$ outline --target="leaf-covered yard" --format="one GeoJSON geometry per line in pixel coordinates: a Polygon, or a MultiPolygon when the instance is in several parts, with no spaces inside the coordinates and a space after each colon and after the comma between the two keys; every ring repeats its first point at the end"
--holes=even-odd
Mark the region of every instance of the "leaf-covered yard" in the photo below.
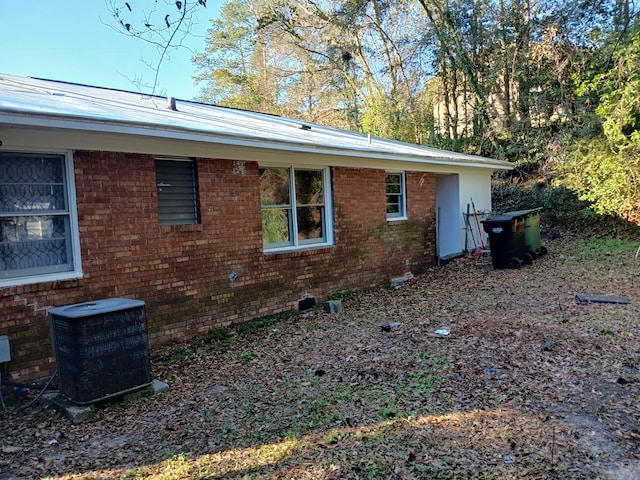
{"type": "MultiPolygon", "coordinates": [[[[127,478],[164,479],[513,479],[640,479],[640,328],[640,259],[635,255],[639,242],[591,239],[547,242],[550,253],[520,270],[494,270],[488,258],[462,258],[405,282],[399,287],[341,294],[343,312],[328,314],[320,309],[216,330],[188,344],[154,349],[152,373],[171,387],[165,392],[97,407],[90,422],[73,426],[50,407],[40,406],[0,419],[0,478],[105,479],[127,478]],[[577,303],[577,293],[620,295],[629,298],[630,304],[577,303]],[[400,322],[385,333],[380,325],[400,322]],[[434,334],[437,329],[450,330],[448,337],[434,334]]],[[[8,405],[14,413],[20,404],[8,405]]]]}

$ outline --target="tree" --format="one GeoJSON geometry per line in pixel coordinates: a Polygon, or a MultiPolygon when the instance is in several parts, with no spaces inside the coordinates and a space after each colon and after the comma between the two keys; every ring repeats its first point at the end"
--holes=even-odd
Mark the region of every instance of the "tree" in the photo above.
{"type": "Polygon", "coordinates": [[[563,162],[558,165],[560,180],[577,193],[580,199],[589,201],[597,213],[615,215],[640,224],[640,95],[640,22],[636,22],[622,29],[616,29],[609,38],[608,45],[595,60],[595,71],[585,78],[580,77],[577,92],[595,102],[596,123],[593,134],[586,136],[582,133],[574,142],[563,162]]]}
{"type": "Polygon", "coordinates": [[[578,72],[592,53],[587,48],[586,36],[589,32],[585,17],[599,25],[604,12],[600,2],[589,0],[580,3],[579,8],[571,2],[561,2],[557,0],[418,0],[428,18],[436,47],[437,78],[440,102],[436,118],[437,133],[459,142],[468,139],[468,144],[477,146],[475,152],[493,156],[504,142],[513,143],[560,122],[570,121],[575,112],[572,74],[578,72]]]}
{"type": "Polygon", "coordinates": [[[255,30],[256,18],[251,2],[243,0],[236,0],[223,4],[220,18],[212,21],[212,25],[208,32],[206,51],[199,54],[193,59],[197,69],[196,81],[204,84],[199,100],[205,102],[252,110],[266,111],[264,92],[260,92],[258,73],[256,67],[257,45],[258,41],[255,30]]]}
{"type": "Polygon", "coordinates": [[[153,95],[158,85],[159,74],[164,62],[169,59],[172,52],[179,48],[184,48],[183,43],[192,29],[195,15],[199,10],[206,7],[206,0],[158,0],[138,1],[106,0],[107,9],[115,23],[114,28],[120,33],[131,36],[157,47],[158,57],[154,60],[148,60],[147,65],[154,73],[153,82],[149,85],[142,85],[138,83],[138,87],[147,87],[153,95]]]}
{"type": "MultiPolygon", "coordinates": [[[[412,6],[393,2],[348,0],[338,3],[303,0],[268,0],[251,3],[251,7],[234,16],[224,6],[221,21],[213,23],[207,41],[207,50],[196,58],[200,80],[204,82],[203,99],[215,99],[216,103],[231,104],[238,98],[230,94],[235,88],[222,86],[217,79],[221,76],[238,82],[236,88],[247,78],[252,78],[252,91],[269,92],[269,101],[262,106],[273,113],[288,113],[307,119],[413,141],[424,139],[422,94],[424,87],[427,43],[424,39],[426,30],[412,6]],[[243,25],[242,37],[249,50],[241,55],[219,38],[232,39],[237,25],[243,25]],[[249,60],[238,63],[240,56],[249,60]],[[244,71],[237,77],[238,69],[244,71]]],[[[233,0],[225,5],[240,4],[243,0],[233,0]]],[[[245,89],[242,96],[251,93],[245,89]]]]}

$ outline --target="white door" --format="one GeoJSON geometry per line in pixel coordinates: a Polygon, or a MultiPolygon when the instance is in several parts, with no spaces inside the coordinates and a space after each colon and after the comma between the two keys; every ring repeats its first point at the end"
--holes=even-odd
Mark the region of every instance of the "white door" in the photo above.
{"type": "Polygon", "coordinates": [[[449,256],[462,254],[463,250],[461,233],[463,229],[462,216],[459,200],[459,178],[457,174],[438,174],[436,177],[436,234],[439,259],[449,256]]]}

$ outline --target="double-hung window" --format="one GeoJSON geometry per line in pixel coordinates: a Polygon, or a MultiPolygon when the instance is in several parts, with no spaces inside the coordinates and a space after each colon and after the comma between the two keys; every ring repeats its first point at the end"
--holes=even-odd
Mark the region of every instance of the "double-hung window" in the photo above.
{"type": "Polygon", "coordinates": [[[406,189],[405,176],[404,172],[386,172],[386,198],[387,220],[403,220],[407,218],[406,209],[406,189]]]}
{"type": "Polygon", "coordinates": [[[330,184],[329,168],[319,169],[284,167],[264,167],[259,169],[262,218],[263,244],[265,251],[307,248],[333,244],[330,184]]]}
{"type": "Polygon", "coordinates": [[[79,243],[72,160],[70,156],[62,154],[43,154],[12,152],[0,152],[0,286],[16,285],[73,278],[81,275],[79,243]]]}
{"type": "Polygon", "coordinates": [[[198,186],[196,164],[195,160],[189,159],[163,159],[157,158],[155,162],[158,198],[159,222],[161,226],[199,224],[198,186]]]}

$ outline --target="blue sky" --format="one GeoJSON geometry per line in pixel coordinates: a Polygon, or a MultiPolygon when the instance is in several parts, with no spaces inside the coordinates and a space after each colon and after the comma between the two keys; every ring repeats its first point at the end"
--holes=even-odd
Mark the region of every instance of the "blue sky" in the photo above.
{"type": "MultiPolygon", "coordinates": [[[[2,23],[0,30],[0,73],[37,77],[149,93],[135,84],[152,84],[155,73],[145,62],[156,64],[159,57],[156,48],[134,38],[120,34],[111,27],[114,23],[104,0],[21,0],[9,3],[3,0],[2,23]]],[[[192,78],[196,70],[190,60],[193,53],[184,48],[173,52],[160,70],[158,94],[184,99],[192,99],[199,91],[192,78]]],[[[221,0],[214,2],[210,0],[206,9],[200,9],[192,34],[183,44],[196,52],[202,52],[205,47],[205,36],[212,17],[218,13],[221,0]]],[[[133,7],[153,4],[153,0],[128,0],[133,7]]]]}

